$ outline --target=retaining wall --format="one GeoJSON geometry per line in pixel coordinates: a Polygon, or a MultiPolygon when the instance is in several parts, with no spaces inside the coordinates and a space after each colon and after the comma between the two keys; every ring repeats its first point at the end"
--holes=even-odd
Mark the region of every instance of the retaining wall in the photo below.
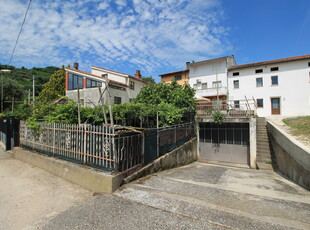
{"type": "Polygon", "coordinates": [[[54,175],[62,178],[68,181],[81,186],[89,190],[100,193],[112,193],[118,189],[124,176],[120,174],[107,173],[102,171],[96,170],[87,166],[80,165],[59,159],[35,152],[32,152],[15,146],[14,151],[14,157],[20,160],[24,161],[28,163],[36,166],[54,175]]]}
{"type": "Polygon", "coordinates": [[[306,189],[310,190],[310,149],[296,141],[296,140],[290,137],[282,130],[273,123],[268,120],[267,125],[268,131],[270,135],[270,139],[271,143],[276,159],[279,169],[282,173],[306,189]]]}
{"type": "Polygon", "coordinates": [[[123,184],[128,183],[135,180],[150,174],[169,169],[189,164],[197,160],[197,138],[194,138],[187,142],[183,145],[168,153],[155,160],[138,171],[127,177],[123,180],[123,184]]]}

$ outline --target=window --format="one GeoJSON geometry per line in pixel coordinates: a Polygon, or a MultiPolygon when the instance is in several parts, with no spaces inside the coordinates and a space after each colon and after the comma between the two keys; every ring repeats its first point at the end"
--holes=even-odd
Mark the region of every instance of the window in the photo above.
{"type": "Polygon", "coordinates": [[[101,82],[95,81],[87,78],[86,81],[86,88],[92,88],[96,87],[101,86],[101,82]]]}
{"type": "Polygon", "coordinates": [[[202,83],[201,89],[207,89],[207,83],[202,83]]]}
{"type": "Polygon", "coordinates": [[[115,96],[114,99],[114,104],[121,104],[121,97],[119,97],[115,96]]]}
{"type": "Polygon", "coordinates": [[[83,89],[83,77],[79,76],[69,73],[68,80],[68,90],[74,90],[78,88],[79,86],[79,89],[83,89]]]}
{"type": "Polygon", "coordinates": [[[239,100],[235,100],[234,103],[234,108],[240,108],[240,101],[239,100]]]}
{"type": "Polygon", "coordinates": [[[310,62],[308,62],[308,66],[310,67],[310,62]]]}
{"type": "Polygon", "coordinates": [[[239,76],[239,72],[235,72],[234,71],[233,76],[239,76]]]}
{"type": "Polygon", "coordinates": [[[102,77],[107,78],[108,76],[108,74],[102,74],[102,77]]]}
{"type": "Polygon", "coordinates": [[[272,85],[278,85],[278,76],[273,76],[272,75],[271,80],[272,85]]]}
{"type": "Polygon", "coordinates": [[[115,89],[123,91],[125,91],[125,88],[124,87],[116,86],[118,85],[109,84],[109,87],[115,89]]]}
{"type": "Polygon", "coordinates": [[[259,108],[263,108],[263,99],[257,99],[257,107],[259,108]]]}
{"type": "Polygon", "coordinates": [[[222,85],[221,81],[215,81],[212,83],[212,87],[215,88],[220,87],[218,88],[222,87],[222,85]]]}
{"type": "Polygon", "coordinates": [[[182,79],[182,75],[175,75],[174,77],[176,81],[181,80],[182,79]]]}
{"type": "Polygon", "coordinates": [[[263,73],[263,69],[258,69],[254,71],[256,72],[254,73],[263,73]]]}
{"type": "Polygon", "coordinates": [[[270,68],[270,71],[278,71],[280,69],[277,67],[274,67],[270,68]]]}
{"type": "Polygon", "coordinates": [[[197,83],[193,85],[194,89],[197,89],[195,90],[200,89],[202,88],[202,84],[201,83],[197,83]]]}
{"type": "Polygon", "coordinates": [[[233,81],[234,89],[238,89],[239,87],[239,80],[235,80],[233,81]]]}
{"type": "Polygon", "coordinates": [[[263,78],[256,78],[256,86],[258,87],[262,87],[263,85],[263,78]]]}
{"type": "Polygon", "coordinates": [[[132,81],[130,81],[129,84],[129,88],[133,90],[134,90],[135,86],[135,83],[132,81]]]}

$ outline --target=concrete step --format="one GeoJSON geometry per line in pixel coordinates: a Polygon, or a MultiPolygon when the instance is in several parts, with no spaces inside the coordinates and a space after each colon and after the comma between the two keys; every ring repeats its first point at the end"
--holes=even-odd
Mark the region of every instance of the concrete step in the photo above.
{"type": "Polygon", "coordinates": [[[269,156],[264,156],[266,157],[257,157],[256,161],[259,162],[272,162],[273,160],[271,156],[267,157],[269,156]]]}
{"type": "Polygon", "coordinates": [[[263,170],[273,170],[273,165],[268,163],[262,162],[257,162],[257,168],[263,170]]]}
{"type": "Polygon", "coordinates": [[[257,148],[258,153],[260,151],[270,151],[270,146],[268,145],[258,145],[257,148]]]}

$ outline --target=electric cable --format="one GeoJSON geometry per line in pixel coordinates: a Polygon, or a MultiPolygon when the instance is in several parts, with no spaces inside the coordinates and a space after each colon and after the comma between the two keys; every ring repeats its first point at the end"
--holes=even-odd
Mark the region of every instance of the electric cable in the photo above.
{"type": "Polygon", "coordinates": [[[9,60],[9,64],[8,64],[9,66],[11,62],[14,54],[15,52],[16,47],[18,43],[19,38],[21,34],[24,24],[26,20],[27,15],[31,4],[32,0],[29,0],[28,6],[25,14],[24,17],[20,30],[15,43],[11,56],[9,60]]]}

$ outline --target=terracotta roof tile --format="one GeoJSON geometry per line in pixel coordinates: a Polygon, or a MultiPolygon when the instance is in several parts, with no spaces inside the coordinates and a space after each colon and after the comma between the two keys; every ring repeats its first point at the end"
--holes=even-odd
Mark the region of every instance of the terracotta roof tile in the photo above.
{"type": "Polygon", "coordinates": [[[177,71],[166,73],[160,75],[158,76],[163,76],[173,74],[182,73],[190,71],[187,69],[188,70],[183,70],[177,71]]]}
{"type": "Polygon", "coordinates": [[[267,61],[252,63],[240,65],[231,66],[229,69],[229,71],[235,70],[238,69],[246,68],[251,67],[264,65],[271,64],[275,64],[284,62],[295,61],[307,59],[310,59],[310,55],[301,55],[303,56],[287,57],[289,58],[276,59],[267,61]]]}

